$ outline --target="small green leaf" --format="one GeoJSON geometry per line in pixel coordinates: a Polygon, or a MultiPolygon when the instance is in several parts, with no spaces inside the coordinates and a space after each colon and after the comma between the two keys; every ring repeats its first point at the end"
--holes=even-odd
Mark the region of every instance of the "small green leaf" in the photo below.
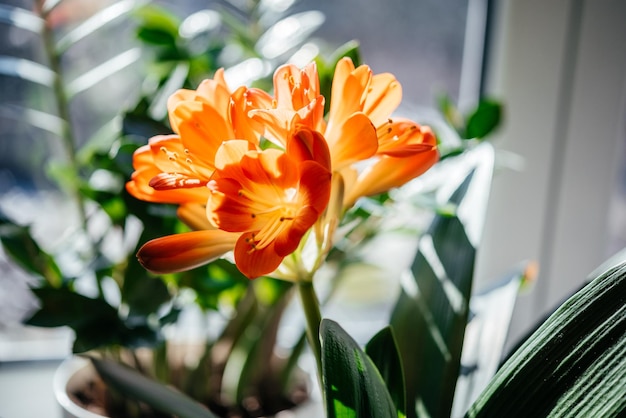
{"type": "Polygon", "coordinates": [[[38,244],[31,235],[29,227],[20,226],[9,220],[0,212],[0,241],[7,254],[19,265],[27,271],[38,275],[44,278],[50,286],[57,287],[61,286],[63,279],[62,274],[53,257],[40,248],[38,244]]]}
{"type": "Polygon", "coordinates": [[[149,4],[140,8],[135,11],[135,17],[140,21],[139,30],[148,38],[139,37],[145,41],[159,45],[165,44],[162,41],[166,39],[171,40],[175,43],[179,32],[180,20],[174,15],[165,9],[154,4],[149,4]],[[160,39],[150,38],[157,32],[160,39]],[[152,42],[156,40],[158,42],[152,42]]]}
{"type": "Polygon", "coordinates": [[[119,393],[145,403],[157,410],[166,413],[182,418],[218,418],[212,413],[205,407],[183,394],[144,376],[135,370],[123,365],[109,360],[90,358],[97,371],[105,382],[119,393]]]}
{"type": "Polygon", "coordinates": [[[466,417],[535,417],[539,416],[562,417],[622,417],[626,412],[626,264],[623,263],[608,270],[567,300],[509,359],[500,369],[489,385],[470,409],[466,417]]]}
{"type": "Polygon", "coordinates": [[[372,360],[381,374],[384,380],[398,411],[398,416],[403,418],[406,414],[405,387],[404,376],[401,360],[392,327],[386,327],[377,333],[366,345],[366,353],[372,360]]]}
{"type": "Polygon", "coordinates": [[[465,137],[469,139],[474,138],[482,139],[489,135],[500,123],[502,115],[502,104],[493,100],[485,99],[480,101],[475,111],[468,117],[466,127],[465,137]]]}
{"type": "Polygon", "coordinates": [[[372,361],[349,335],[335,322],[324,318],[320,326],[320,336],[322,348],[323,390],[325,396],[328,418],[370,417],[375,418],[386,418],[398,416],[396,407],[382,377],[372,361]]]}

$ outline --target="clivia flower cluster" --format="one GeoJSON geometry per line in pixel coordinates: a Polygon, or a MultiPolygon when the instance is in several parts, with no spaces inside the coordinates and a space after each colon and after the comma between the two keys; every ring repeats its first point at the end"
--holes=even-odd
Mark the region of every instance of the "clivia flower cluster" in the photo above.
{"type": "Polygon", "coordinates": [[[356,68],[348,57],[338,61],[332,83],[329,112],[324,114],[325,98],[321,93],[316,65],[312,63],[301,69],[289,63],[275,70],[273,95],[256,88],[240,87],[233,92],[228,88],[222,70],[217,71],[213,79],[204,80],[196,90],[178,90],[168,101],[169,118],[174,134],[154,137],[134,154],[134,173],[126,189],[134,196],[145,201],[177,204],[179,217],[195,231],[155,239],[145,244],[138,253],[139,260],[147,269],[156,273],[171,273],[197,267],[233,251],[237,268],[250,279],[265,275],[293,281],[308,281],[323,262],[333,243],[335,233],[343,215],[360,197],[376,195],[402,185],[423,173],[438,160],[436,139],[431,130],[410,120],[390,117],[402,100],[401,86],[392,74],[374,74],[366,64],[356,68]]]}

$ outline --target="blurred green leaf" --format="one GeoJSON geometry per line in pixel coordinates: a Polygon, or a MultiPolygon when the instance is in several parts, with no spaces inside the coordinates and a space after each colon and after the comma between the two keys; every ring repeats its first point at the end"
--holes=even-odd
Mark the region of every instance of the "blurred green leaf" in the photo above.
{"type": "Polygon", "coordinates": [[[402,417],[406,416],[405,386],[403,368],[395,337],[391,327],[386,327],[377,333],[366,345],[366,354],[370,357],[381,374],[398,411],[398,416],[402,417]]]}
{"type": "Polygon", "coordinates": [[[124,116],[122,126],[122,132],[124,135],[137,137],[137,142],[141,142],[147,144],[149,138],[153,136],[171,133],[173,131],[161,122],[155,120],[146,115],[139,112],[135,112],[131,113],[126,113],[124,116]]]}
{"type": "Polygon", "coordinates": [[[154,4],[148,4],[136,10],[134,14],[139,21],[138,37],[148,43],[152,43],[158,45],[175,44],[178,38],[179,28],[181,21],[173,14],[164,8],[154,4]]]}
{"type": "Polygon", "coordinates": [[[7,56],[0,56],[0,75],[19,78],[48,87],[52,87],[57,74],[47,67],[38,63],[29,60],[7,56]]]}
{"type": "Polygon", "coordinates": [[[138,61],[141,56],[141,52],[140,48],[133,48],[120,53],[95,67],[71,81],[66,86],[66,94],[70,99],[82,92],[98,84],[107,78],[124,69],[138,61]]]}
{"type": "Polygon", "coordinates": [[[468,116],[465,135],[466,138],[475,138],[482,139],[489,135],[493,130],[497,128],[500,123],[502,115],[502,107],[501,103],[487,99],[483,99],[479,103],[477,108],[468,116]]]}
{"type": "Polygon", "coordinates": [[[324,318],[320,326],[320,337],[322,348],[323,390],[325,397],[328,418],[368,417],[377,418],[398,417],[398,411],[381,375],[371,359],[365,354],[354,340],[335,322],[324,318]]]}
{"type": "Polygon", "coordinates": [[[176,37],[172,35],[169,31],[160,28],[144,27],[146,26],[138,28],[137,32],[137,36],[143,41],[150,44],[156,45],[171,46],[176,44],[176,37]]]}
{"type": "Polygon", "coordinates": [[[543,416],[560,417],[622,417],[626,412],[626,264],[622,263],[606,271],[565,302],[508,360],[468,412],[466,417],[492,417],[496,416],[517,417],[543,416]]]}
{"type": "Polygon", "coordinates": [[[46,131],[58,136],[62,136],[67,126],[64,120],[55,115],[37,110],[7,103],[0,104],[0,117],[26,122],[32,126],[46,131]]]}
{"type": "Polygon", "coordinates": [[[180,392],[145,377],[135,370],[113,361],[102,359],[90,358],[100,376],[110,386],[120,393],[145,403],[159,411],[177,416],[181,418],[217,418],[208,409],[180,392]]]}
{"type": "Polygon", "coordinates": [[[461,370],[455,393],[452,416],[459,416],[463,415],[492,378],[501,363],[503,351],[518,293],[525,283],[534,279],[534,265],[530,263],[514,270],[488,288],[478,293],[472,295],[470,303],[470,316],[464,340],[461,362],[461,370]]]}
{"type": "Polygon", "coordinates": [[[57,42],[56,49],[58,54],[62,54],[70,48],[71,46],[105,26],[128,14],[134,9],[148,0],[122,0],[100,10],[73,29],[64,36],[57,42]]]}
{"type": "Polygon", "coordinates": [[[31,12],[22,8],[0,4],[0,23],[10,24],[11,25],[18,28],[27,30],[37,34],[41,33],[45,23],[42,19],[31,12]]]}
{"type": "Polygon", "coordinates": [[[29,227],[17,225],[7,218],[0,211],[0,240],[5,251],[17,264],[27,271],[43,277],[50,286],[57,287],[61,286],[63,282],[63,276],[53,257],[40,248],[38,244],[32,236],[29,227]]]}
{"type": "Polygon", "coordinates": [[[436,215],[427,233],[420,237],[418,250],[409,273],[402,282],[402,291],[392,314],[391,325],[395,331],[405,373],[406,388],[407,416],[414,417],[426,414],[433,416],[449,416],[460,367],[460,360],[465,328],[467,324],[475,258],[475,247],[480,239],[493,168],[493,148],[486,143],[448,162],[443,168],[450,170],[447,177],[450,185],[458,184],[447,202],[458,207],[458,216],[436,215]],[[473,199],[464,199],[466,195],[473,199]]]}

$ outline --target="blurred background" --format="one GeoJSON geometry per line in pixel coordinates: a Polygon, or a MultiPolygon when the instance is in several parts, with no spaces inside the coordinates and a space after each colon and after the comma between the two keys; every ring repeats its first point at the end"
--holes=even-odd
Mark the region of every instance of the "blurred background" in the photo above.
{"type": "MultiPolygon", "coordinates": [[[[618,0],[500,0],[342,0],[272,0],[266,4],[295,13],[316,10],[322,14],[307,16],[318,24],[309,36],[321,53],[352,40],[359,41],[363,60],[376,72],[393,72],[404,86],[403,112],[425,122],[437,118],[436,95],[446,93],[464,109],[474,105],[482,95],[504,102],[505,116],[494,142],[505,169],[496,171],[476,275],[478,288],[499,277],[519,262],[536,259],[541,269],[535,285],[519,297],[509,336],[510,346],[585,281],[588,274],[606,258],[626,245],[626,117],[625,101],[626,51],[622,44],[626,36],[626,3],[618,0]]],[[[43,23],[31,13],[40,3],[26,0],[1,0],[0,11],[0,209],[22,224],[32,224],[35,235],[52,249],[77,218],[74,207],[49,175],[65,154],[57,135],[64,128],[51,109],[59,108],[52,93],[46,48],[38,33],[43,23]]],[[[155,52],[137,39],[135,19],[118,19],[104,25],[103,29],[78,42],[65,52],[60,67],[72,96],[70,118],[79,144],[116,126],[119,112],[133,107],[145,89],[155,52]]],[[[39,385],[44,405],[48,395],[52,370],[69,351],[67,333],[25,329],[18,324],[35,303],[28,293],[29,278],[9,264],[0,252],[0,417],[31,417],[27,404],[19,402],[25,385],[39,385]]],[[[97,0],[43,1],[44,7],[55,7],[48,22],[56,39],[62,40],[97,12],[119,2],[120,10],[129,6],[129,1],[97,0]]],[[[240,7],[247,1],[179,1],[155,1],[182,20],[199,10],[240,7]]],[[[280,60],[288,56],[267,50],[267,60],[280,60]]]]}

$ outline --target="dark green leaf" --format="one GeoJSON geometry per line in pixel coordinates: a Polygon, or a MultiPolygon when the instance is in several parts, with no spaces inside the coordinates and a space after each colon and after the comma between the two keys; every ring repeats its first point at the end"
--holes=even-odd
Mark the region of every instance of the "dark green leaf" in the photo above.
{"type": "Polygon", "coordinates": [[[626,264],[621,264],[605,272],[565,302],[504,364],[486,389],[467,413],[467,417],[529,417],[542,416],[575,417],[622,417],[626,412],[626,264]]]}
{"type": "Polygon", "coordinates": [[[134,14],[140,23],[139,25],[140,39],[152,44],[162,45],[170,42],[175,44],[179,32],[180,20],[174,15],[165,9],[154,4],[149,4],[136,10],[134,14]],[[169,42],[162,42],[167,39],[169,42]]]}
{"type": "Polygon", "coordinates": [[[109,360],[90,358],[99,374],[106,383],[120,393],[145,403],[157,410],[166,413],[182,418],[218,418],[205,407],[183,394],[144,376],[135,370],[121,364],[109,360]]]}
{"type": "Polygon", "coordinates": [[[441,168],[449,170],[447,178],[450,185],[457,184],[457,189],[449,196],[448,203],[458,207],[457,216],[436,215],[427,233],[420,238],[418,248],[410,273],[403,282],[402,292],[392,314],[391,324],[395,332],[405,374],[406,387],[407,417],[413,417],[428,414],[432,416],[449,416],[459,370],[463,339],[468,317],[468,303],[471,291],[476,250],[475,246],[479,242],[493,169],[493,148],[487,144],[483,145],[450,160],[441,168]],[[466,194],[473,199],[465,199],[466,194]]]}
{"type": "Polygon", "coordinates": [[[480,101],[475,111],[468,117],[466,127],[465,137],[469,139],[474,138],[482,139],[488,135],[500,124],[502,113],[502,105],[498,102],[486,99],[480,101]]]}
{"type": "Polygon", "coordinates": [[[455,393],[452,416],[460,416],[465,412],[486,386],[493,376],[501,362],[504,347],[517,296],[520,288],[527,281],[534,280],[534,266],[530,264],[522,268],[518,268],[496,283],[483,291],[472,296],[470,303],[470,316],[463,345],[461,370],[455,393]]]}
{"type": "Polygon", "coordinates": [[[329,418],[367,417],[378,418],[398,417],[396,407],[377,368],[369,357],[365,354],[354,340],[334,321],[323,319],[320,328],[320,336],[322,349],[323,391],[325,396],[327,412],[329,418]]]}
{"type": "Polygon", "coordinates": [[[137,36],[143,41],[147,43],[155,45],[159,45],[170,46],[175,45],[176,41],[176,37],[169,32],[160,28],[144,27],[140,27],[137,32],[137,36]]]}
{"type": "Polygon", "coordinates": [[[128,113],[124,115],[122,127],[122,133],[125,135],[141,138],[141,142],[147,144],[149,138],[153,136],[171,133],[173,131],[162,123],[153,119],[152,119],[144,114],[136,113],[128,113]]]}
{"type": "Polygon", "coordinates": [[[5,251],[17,264],[27,271],[38,275],[44,278],[50,286],[57,287],[61,286],[63,281],[63,277],[53,257],[40,248],[38,244],[31,235],[29,227],[20,226],[7,219],[0,211],[0,240],[5,251]]]}
{"type": "Polygon", "coordinates": [[[372,360],[381,374],[384,380],[398,411],[398,416],[406,416],[405,390],[404,375],[401,361],[394,333],[391,327],[386,327],[377,333],[366,345],[366,353],[372,360]]]}

